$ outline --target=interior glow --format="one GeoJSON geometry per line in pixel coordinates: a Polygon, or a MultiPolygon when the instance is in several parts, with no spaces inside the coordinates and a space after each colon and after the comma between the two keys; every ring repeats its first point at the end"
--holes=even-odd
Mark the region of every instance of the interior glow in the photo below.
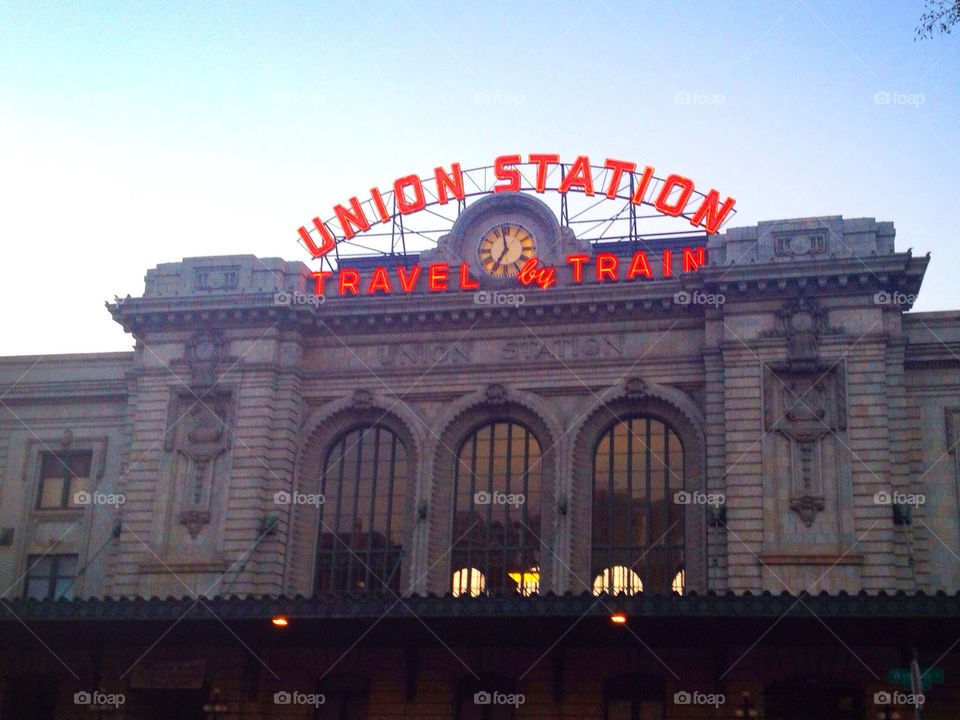
{"type": "Polygon", "coordinates": [[[643,591],[643,585],[639,575],[626,566],[614,566],[604,570],[595,577],[593,584],[593,594],[598,595],[605,592],[612,594],[623,593],[632,595],[643,591]]]}
{"type": "Polygon", "coordinates": [[[528,596],[539,592],[540,575],[538,567],[534,567],[527,571],[522,573],[518,572],[511,572],[507,575],[517,583],[519,592],[524,596],[528,596]]]}
{"type": "Polygon", "coordinates": [[[485,578],[482,572],[475,568],[463,568],[453,573],[452,588],[452,594],[455,596],[467,595],[473,597],[480,596],[485,590],[485,578]]]}

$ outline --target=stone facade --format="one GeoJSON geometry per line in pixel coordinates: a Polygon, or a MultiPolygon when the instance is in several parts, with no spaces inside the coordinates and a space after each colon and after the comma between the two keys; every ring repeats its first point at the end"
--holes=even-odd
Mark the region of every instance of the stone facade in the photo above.
{"type": "MultiPolygon", "coordinates": [[[[457,258],[449,248],[451,290],[429,291],[425,272],[410,293],[340,295],[330,278],[322,303],[311,294],[314,280],[303,263],[248,256],[192,258],[151,269],[142,295],[108,304],[109,313],[138,341],[134,353],[0,358],[0,585],[21,596],[31,556],[76,554],[81,570],[71,589],[76,598],[312,595],[318,529],[314,506],[276,501],[277,493],[318,493],[318,464],[332,442],[357,424],[382,424],[399,437],[408,452],[408,473],[399,479],[403,500],[401,595],[443,594],[450,590],[454,463],[457,448],[477,426],[504,417],[528,427],[543,449],[540,593],[589,593],[593,451],[612,419],[629,416],[653,417],[673,429],[683,444],[683,490],[725,497],[722,508],[690,503],[683,514],[685,593],[960,592],[960,452],[960,312],[909,313],[928,260],[895,250],[893,223],[825,217],[762,223],[712,236],[594,248],[579,283],[561,259],[553,287],[510,287],[524,299],[499,305],[505,285],[480,278],[476,292],[453,289],[457,258]],[[91,451],[90,491],[123,499],[54,509],[37,506],[43,452],[91,451]],[[600,281],[593,270],[601,250],[618,257],[619,281],[600,281]],[[648,251],[652,278],[622,276],[637,249],[648,251]],[[707,245],[706,265],[681,270],[681,248],[707,245]],[[666,276],[662,250],[674,249],[673,271],[666,276]]],[[[600,680],[571,685],[567,696],[596,707],[600,680]]],[[[449,717],[444,689],[434,712],[422,706],[416,717],[449,717]]],[[[376,263],[360,258],[349,264],[367,281],[376,263]]],[[[584,717],[573,700],[558,717],[584,717]]],[[[400,693],[377,686],[390,703],[403,703],[400,693]]]]}

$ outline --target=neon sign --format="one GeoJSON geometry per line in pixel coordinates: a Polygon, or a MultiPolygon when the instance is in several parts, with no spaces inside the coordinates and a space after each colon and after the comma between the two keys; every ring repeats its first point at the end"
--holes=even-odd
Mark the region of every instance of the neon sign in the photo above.
{"type": "MultiPolygon", "coordinates": [[[[421,275],[426,276],[428,291],[435,292],[454,289],[477,290],[480,284],[470,276],[469,263],[463,262],[457,270],[446,263],[434,263],[425,268],[418,264],[411,267],[395,266],[393,274],[384,266],[375,267],[369,276],[365,276],[356,268],[344,268],[338,272],[335,291],[339,295],[374,295],[378,293],[391,294],[396,291],[407,293],[413,292],[421,275]]],[[[593,258],[584,254],[569,255],[566,260],[572,271],[572,283],[581,285],[591,260],[595,262],[591,272],[599,283],[633,280],[641,277],[650,279],[654,276],[646,251],[636,251],[625,269],[621,264],[621,258],[611,253],[599,253],[593,258]]],[[[531,259],[518,274],[518,280],[525,285],[535,284],[544,290],[555,283],[555,268],[538,267],[537,259],[531,259]]],[[[705,247],[682,248],[682,272],[693,272],[705,263],[705,247]]],[[[326,281],[334,276],[332,271],[310,272],[315,281],[315,293],[319,296],[334,291],[326,286],[326,281]]],[[[660,269],[662,277],[673,276],[673,250],[664,249],[660,269]]]]}
{"type": "MultiPolygon", "coordinates": [[[[592,197],[599,193],[608,199],[625,198],[631,205],[650,205],[660,214],[675,217],[685,216],[693,227],[702,226],[708,234],[715,234],[733,210],[736,201],[729,196],[721,203],[719,191],[711,189],[705,194],[696,191],[694,181],[684,175],[671,174],[662,180],[654,178],[654,167],[647,166],[637,173],[637,163],[607,158],[601,167],[592,166],[588,156],[580,155],[571,163],[561,164],[559,154],[529,154],[525,162],[520,154],[498,156],[494,162],[493,171],[498,183],[492,189],[493,193],[521,191],[524,187],[520,165],[533,165],[535,178],[529,189],[542,194],[549,190],[565,195],[573,190],[592,197]],[[551,183],[551,168],[562,167],[558,182],[551,183]],[[688,210],[688,204],[701,197],[699,204],[688,210]],[[598,169],[604,174],[597,177],[598,169]]],[[[434,168],[433,176],[425,179],[413,173],[395,180],[391,189],[395,213],[388,210],[384,192],[375,186],[370,189],[369,196],[362,201],[355,195],[345,203],[334,206],[332,218],[339,226],[342,239],[348,240],[380,223],[390,223],[396,215],[408,215],[425,209],[435,201],[428,202],[424,186],[429,181],[435,183],[436,204],[444,205],[453,200],[464,201],[466,197],[464,173],[459,163],[451,163],[449,170],[441,166],[434,168]]],[[[313,219],[311,230],[302,225],[298,230],[299,237],[313,258],[321,258],[336,247],[338,237],[319,216],[313,219]]],[[[431,291],[441,284],[440,272],[430,269],[431,291]]],[[[378,289],[388,292],[386,282],[379,276],[374,291],[378,289]]],[[[408,291],[404,279],[397,277],[404,291],[408,291]]],[[[353,286],[348,277],[347,288],[353,286]]]]}

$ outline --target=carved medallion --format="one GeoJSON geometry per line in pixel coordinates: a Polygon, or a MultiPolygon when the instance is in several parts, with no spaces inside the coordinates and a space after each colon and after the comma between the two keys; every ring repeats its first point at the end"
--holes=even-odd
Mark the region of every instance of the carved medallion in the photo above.
{"type": "Polygon", "coordinates": [[[369,390],[363,389],[358,389],[354,391],[351,399],[354,406],[359,409],[368,409],[374,406],[374,399],[373,395],[369,390]]]}
{"type": "Polygon", "coordinates": [[[502,384],[494,383],[487,386],[485,390],[485,399],[488,403],[497,404],[506,402],[507,398],[507,390],[502,384]]]}
{"type": "Polygon", "coordinates": [[[626,380],[625,385],[625,392],[627,396],[632,399],[639,399],[645,396],[648,391],[647,383],[640,377],[635,376],[626,380]]]}

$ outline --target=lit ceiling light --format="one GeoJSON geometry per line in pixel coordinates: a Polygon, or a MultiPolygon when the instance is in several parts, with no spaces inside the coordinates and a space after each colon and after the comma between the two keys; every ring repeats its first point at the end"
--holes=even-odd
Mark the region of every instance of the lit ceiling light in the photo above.
{"type": "Polygon", "coordinates": [[[626,623],[627,619],[626,615],[622,613],[615,613],[610,616],[611,622],[618,624],[622,624],[626,623]]]}
{"type": "Polygon", "coordinates": [[[281,627],[286,627],[289,623],[287,618],[283,616],[277,616],[271,619],[274,626],[281,627]]]}

